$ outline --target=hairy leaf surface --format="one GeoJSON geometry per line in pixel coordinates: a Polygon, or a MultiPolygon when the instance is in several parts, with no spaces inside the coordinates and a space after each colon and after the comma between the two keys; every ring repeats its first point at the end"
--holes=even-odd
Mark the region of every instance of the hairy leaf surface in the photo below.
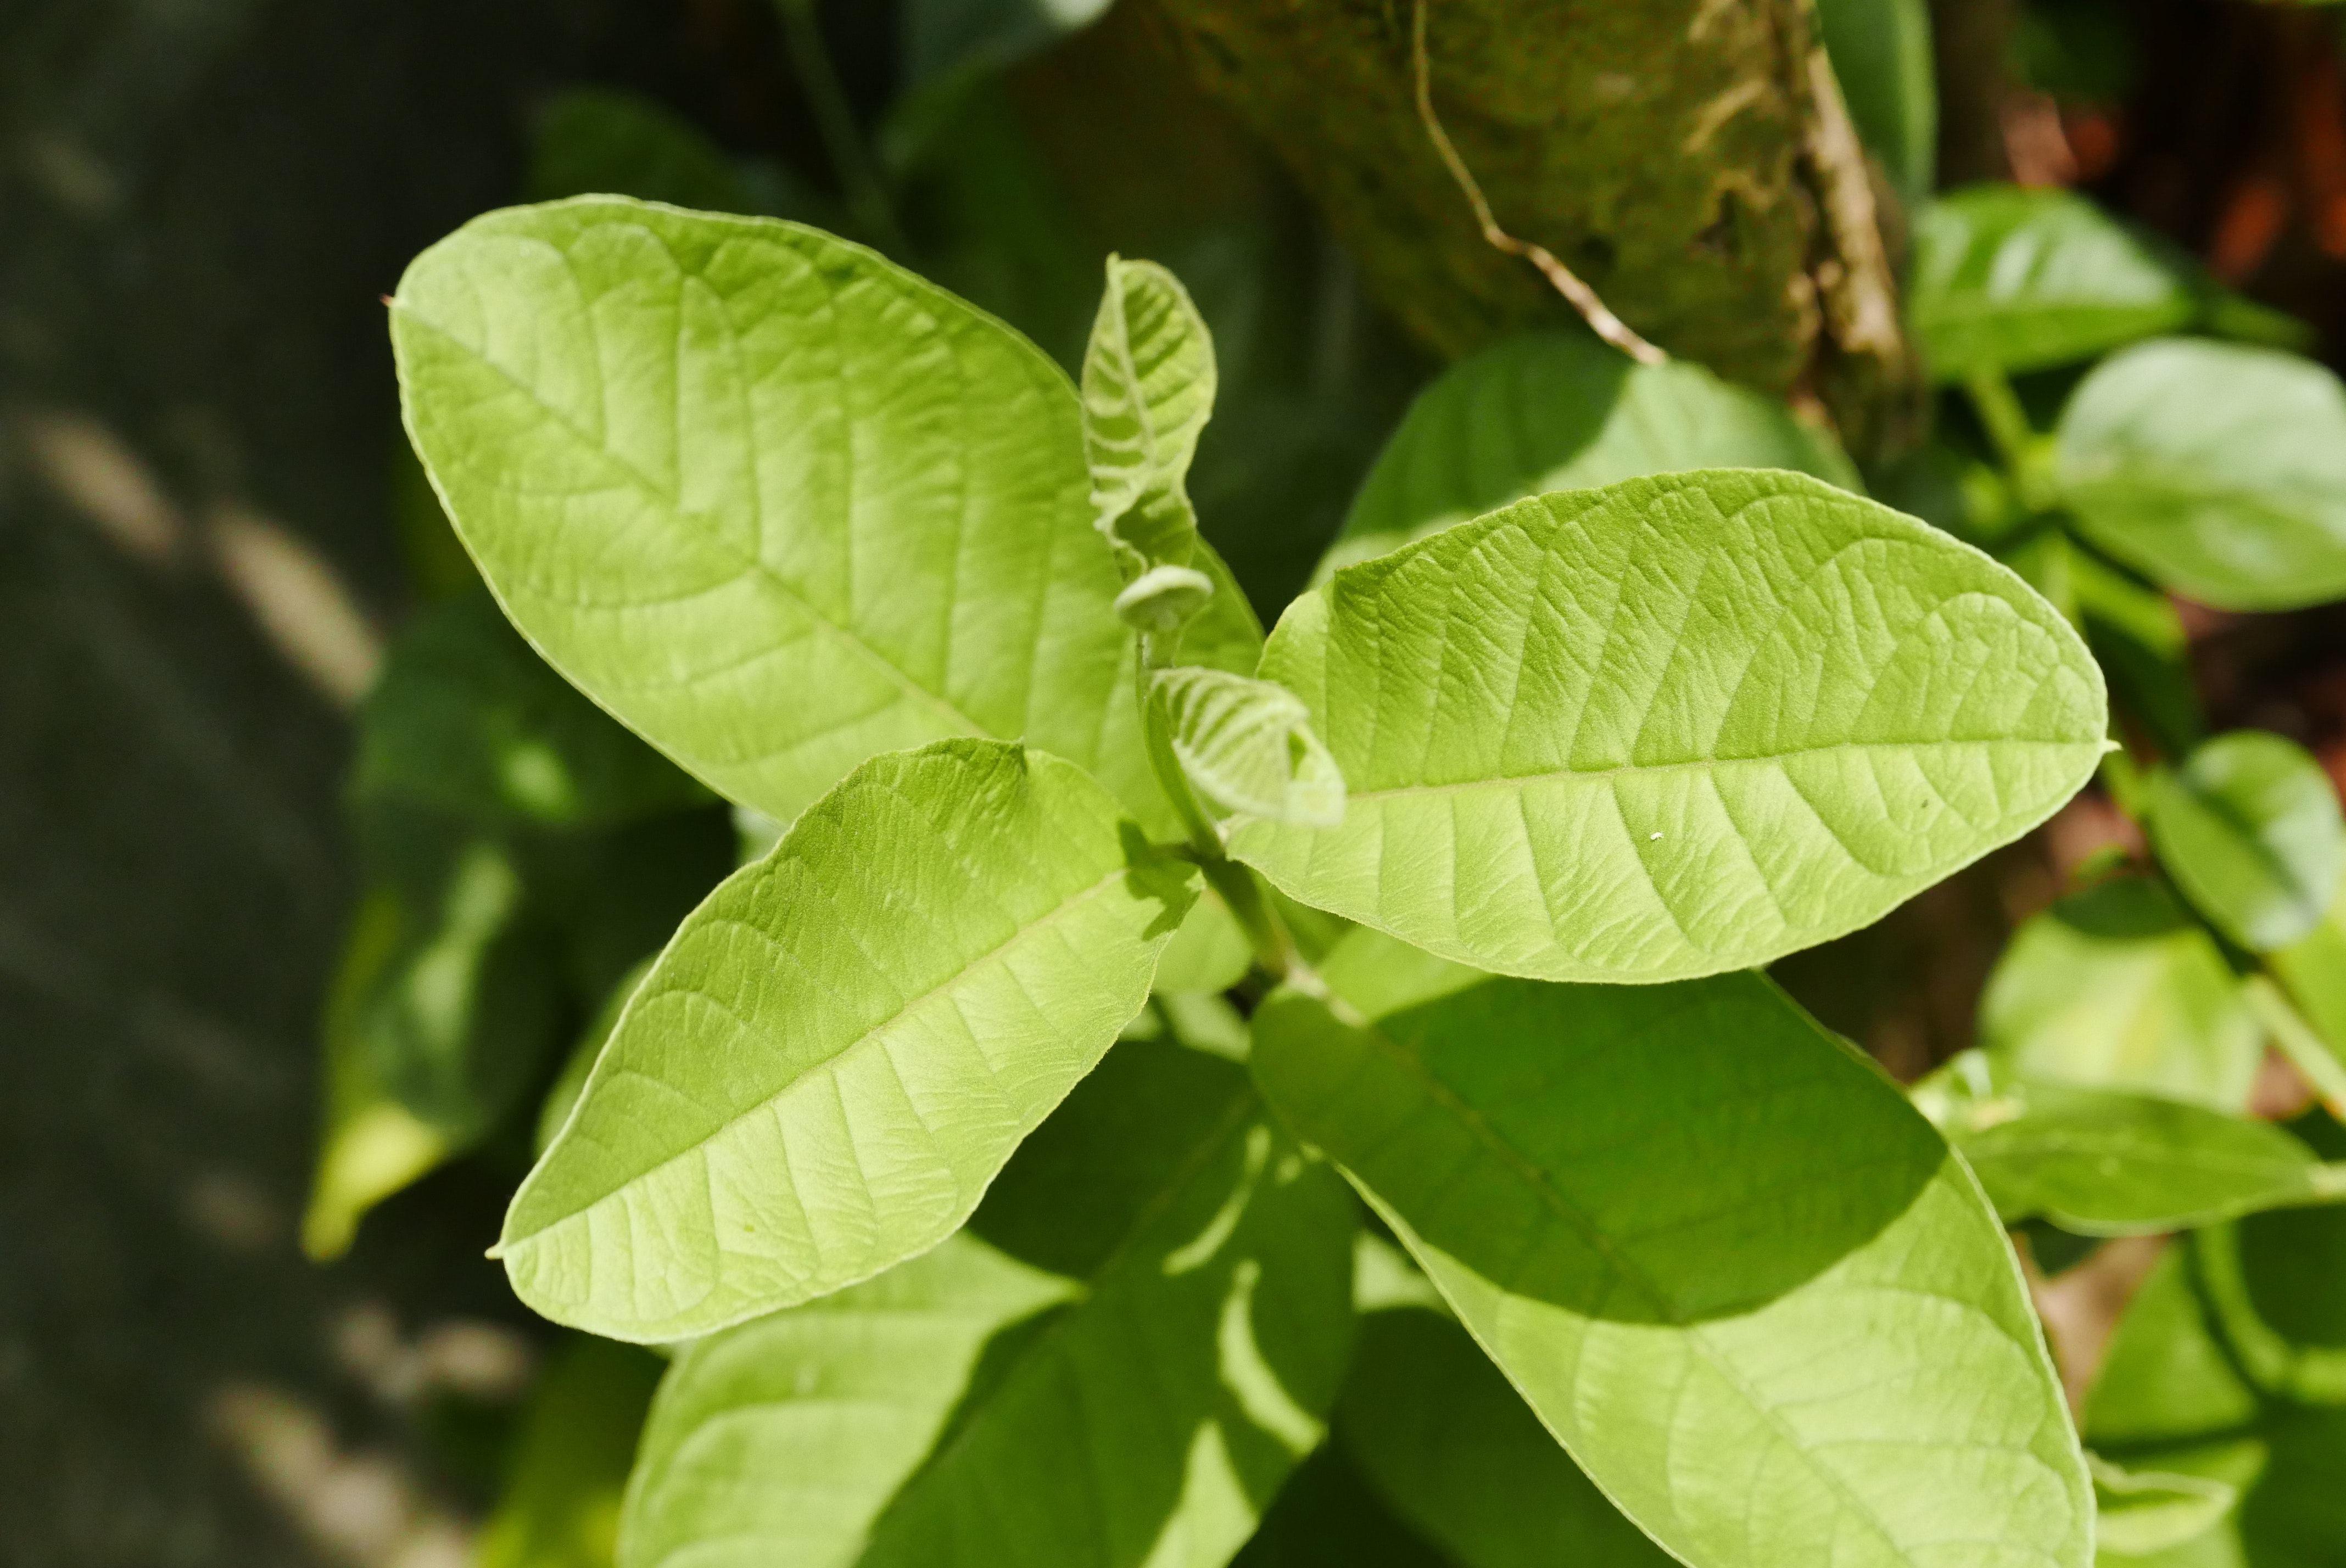
{"type": "Polygon", "coordinates": [[[1137,831],[1104,791],[1067,762],[1000,743],[959,740],[872,760],[811,809],[766,859],[733,874],[688,918],[627,1004],[569,1120],[512,1203],[499,1247],[518,1294],[545,1316],[614,1338],[658,1342],[699,1334],[840,1288],[934,1245],[966,1218],[1005,1159],[1101,1055],[1146,1001],[1158,953],[1190,905],[1192,871],[1137,846],[1137,831]]]}
{"type": "Polygon", "coordinates": [[[1281,822],[1331,828],[1342,822],[1345,782],[1325,747],[1311,730],[1309,712],[1300,699],[1281,685],[1185,666],[1158,672],[1151,680],[1151,697],[1164,711],[1171,746],[1190,783],[1220,809],[1281,822]]]}
{"type": "Polygon", "coordinates": [[[2023,923],[1998,962],[1981,1001],[1980,1034],[2000,1074],[2025,1080],[2147,1093],[2235,1111],[2244,1107],[2261,1060],[2262,1033],[2218,946],[2159,884],[2144,878],[2120,878],[2066,899],[2023,923]]]}
{"type": "Polygon", "coordinates": [[[1326,830],[1238,819],[1230,847],[1290,896],[1497,972],[1559,980],[1664,981],[1757,964],[1854,929],[2047,817],[2087,779],[2102,753],[2106,718],[2101,675],[2067,623],[2005,568],[1920,522],[1799,474],[1708,471],[1525,501],[1345,572],[1290,607],[1267,647],[1260,673],[1301,695],[1350,790],[1343,824],[1326,830]]]}
{"type": "Polygon", "coordinates": [[[2338,895],[2346,869],[2346,825],[2335,790],[2320,763],[2297,744],[2268,730],[2240,730],[2218,737],[2196,748],[2178,769],[2157,776],[2151,787],[2147,826],[2161,863],[2193,903],[2229,939],[2250,951],[2270,952],[2299,942],[2315,930],[2338,895]]]}
{"type": "Polygon", "coordinates": [[[1116,551],[1128,578],[1158,565],[1188,566],[1198,545],[1197,517],[1186,492],[1186,478],[1200,435],[1212,413],[1217,381],[1213,344],[1205,322],[1178,279],[1158,264],[1109,258],[1107,284],[1085,358],[1082,378],[1083,429],[1095,524],[1116,551]]]}
{"type": "Polygon", "coordinates": [[[1861,488],[1855,471],[1831,438],[1806,427],[1773,399],[1729,384],[1688,361],[1641,367],[1584,331],[1541,331],[1509,340],[1456,363],[1420,394],[1372,466],[1321,568],[1320,577],[1530,495],[1603,485],[1660,473],[1721,467],[1777,468],[1808,473],[1847,489],[1861,488]]]}
{"type": "Polygon", "coordinates": [[[2320,364],[2280,351],[2190,340],[2143,343],[2096,367],[2066,405],[2057,432],[2056,483],[2081,527],[2095,543],[2171,590],[2218,607],[2239,610],[2286,610],[2346,596],[2346,386],[2320,364]]]}
{"type": "Polygon", "coordinates": [[[1722,977],[1664,989],[1552,985],[1488,978],[1362,933],[1338,949],[1325,971],[1335,1003],[1282,990],[1256,1014],[1254,1069],[1275,1109],[1347,1171],[1401,1236],[1475,1338],[1600,1489],[1673,1553],[1699,1568],[1770,1564],[2086,1563],[2091,1527],[2090,1491],[2056,1381],[2004,1236],[1963,1164],[1891,1084],[1755,975],[1722,977]]]}
{"type": "Polygon", "coordinates": [[[786,822],[866,757],[957,734],[1023,739],[1091,769],[1155,832],[1176,826],[1144,757],[1132,700],[1131,638],[1111,612],[1119,576],[1089,528],[1079,402],[1062,372],[1015,331],[862,248],[793,224],[680,212],[617,199],[586,198],[478,218],[412,264],[393,300],[393,327],[408,427],[456,526],[506,611],[556,669],[719,792],[786,822]]]}
{"type": "Polygon", "coordinates": [[[628,1504],[620,1568],[950,1567],[1030,1562],[1068,1568],[1137,1568],[1145,1562],[1219,1565],[1239,1549],[1291,1466],[1320,1439],[1349,1342],[1352,1207],[1340,1182],[1271,1131],[1240,1067],[1168,1044],[1123,1044],[1019,1152],[965,1231],[871,1282],[702,1340],[679,1358],[657,1402],[628,1504]]]}
{"type": "Polygon", "coordinates": [[[1954,381],[1978,371],[2020,372],[2078,361],[2185,325],[2198,312],[2192,280],[2180,266],[2077,194],[2059,189],[1983,184],[1946,194],[1923,208],[1917,224],[1909,314],[1933,374],[1954,381]]]}

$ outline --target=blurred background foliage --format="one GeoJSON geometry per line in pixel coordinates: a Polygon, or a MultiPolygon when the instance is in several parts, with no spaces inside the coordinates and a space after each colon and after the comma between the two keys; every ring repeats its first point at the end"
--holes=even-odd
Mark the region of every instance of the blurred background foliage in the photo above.
{"type": "MultiPolygon", "coordinates": [[[[1198,85],[1154,0],[0,0],[0,754],[11,759],[0,809],[0,1561],[46,1564],[589,1564],[605,1559],[628,1445],[658,1366],[640,1352],[556,1337],[517,1308],[480,1249],[639,959],[770,824],[738,821],[539,665],[479,589],[398,434],[379,300],[414,251],[480,209],[595,189],[811,222],[862,239],[1005,319],[1072,367],[1111,251],[1165,261],[1188,284],[1215,333],[1223,392],[1190,482],[1204,526],[1268,618],[1337,541],[1359,554],[1518,493],[1671,465],[1649,432],[1698,417],[1756,463],[1851,473],[1815,426],[1687,362],[1633,377],[1610,355],[1492,349],[1411,407],[1441,363],[1392,322],[1278,158],[1198,85]],[[1392,434],[1450,424],[1532,431],[1458,467],[1417,463],[1392,434]]],[[[1822,19],[1922,311],[1936,256],[1959,273],[1969,234],[2102,221],[2095,276],[2128,279],[2128,321],[2004,358],[2022,419],[2050,429],[2103,349],[2161,330],[2346,355],[2346,48],[2325,9],[2229,0],[1820,0],[1822,19]],[[1927,193],[1984,181],[2017,185],[1925,209],[1927,193]]],[[[2202,1021],[2188,1049],[2140,1040],[2137,1083],[2287,1115],[2309,1091],[2271,1054],[2219,949],[2155,886],[2106,877],[2145,851],[2132,816],[2096,790],[2036,834],[1856,936],[1778,966],[1797,995],[1910,1081],[1976,1041],[2023,1062],[2074,1024],[2027,972],[2119,975],[2093,993],[2202,1021]]],[[[2346,782],[2346,607],[2247,615],[2167,598],[2085,548],[2018,532],[1995,428],[1950,383],[1926,445],[1863,476],[1876,494],[2000,550],[2083,618],[2151,756],[2244,726],[2278,732],[2346,782]]],[[[2333,1376],[2336,1323],[2282,1321],[2334,1289],[2295,1278],[2334,1214],[2259,1217],[2159,1260],[2087,1411],[2096,1442],[2223,1475],[2263,1399],[2211,1360],[2191,1404],[2136,1390],[2189,1361],[2198,1316],[2157,1310],[2187,1268],[2208,1270],[2210,1297],[2276,1319],[2281,1378],[2333,1376]]],[[[1414,1461],[1362,1441],[1314,1459],[1246,1560],[1331,1561],[1314,1521],[1454,1546],[1494,1470],[1459,1461],[1410,1526],[1382,1521],[1369,1476],[1414,1461]]],[[[2294,1414],[2261,1429],[2276,1471],[2339,1466],[2333,1418],[2294,1414]]],[[[1399,1299],[1366,1332],[1403,1340],[1455,1332],[1399,1299]]],[[[1426,1392],[1370,1380],[1347,1400],[1405,1404],[1426,1392]]]]}

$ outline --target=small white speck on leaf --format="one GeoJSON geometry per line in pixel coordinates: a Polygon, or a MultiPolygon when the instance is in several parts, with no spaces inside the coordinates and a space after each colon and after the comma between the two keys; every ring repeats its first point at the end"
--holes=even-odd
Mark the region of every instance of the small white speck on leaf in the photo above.
{"type": "Polygon", "coordinates": [[[1652,832],[1649,836],[1649,841],[1658,841],[1663,839],[1664,834],[1659,830],[1652,832]]]}

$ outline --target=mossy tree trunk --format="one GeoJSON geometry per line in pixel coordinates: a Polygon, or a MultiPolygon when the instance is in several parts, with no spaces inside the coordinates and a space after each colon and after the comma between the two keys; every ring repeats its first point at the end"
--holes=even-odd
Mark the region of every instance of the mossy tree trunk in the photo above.
{"type": "MultiPolygon", "coordinates": [[[[1901,444],[1919,404],[1882,237],[1880,182],[1871,178],[1801,0],[1424,0],[1433,106],[1506,231],[1556,253],[1645,338],[1743,383],[1824,405],[1860,453],[1901,444]]],[[[1411,331],[1443,354],[1459,355],[1524,327],[1568,316],[1569,309],[1533,266],[1488,244],[1430,137],[1413,99],[1413,0],[1158,0],[1207,83],[1274,145],[1358,255],[1372,288],[1411,331]]]]}

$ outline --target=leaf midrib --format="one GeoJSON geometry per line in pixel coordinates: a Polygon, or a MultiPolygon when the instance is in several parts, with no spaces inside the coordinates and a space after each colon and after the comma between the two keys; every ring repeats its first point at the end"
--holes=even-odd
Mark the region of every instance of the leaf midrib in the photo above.
{"type": "Polygon", "coordinates": [[[1436,784],[1413,784],[1349,793],[1350,801],[1369,801],[1404,797],[1428,797],[1476,791],[1517,789],[1541,783],[1598,781],[1627,775],[1714,772],[1728,768],[1780,766],[1797,759],[1844,751],[1864,753],[1885,751],[1902,753],[1959,748],[2013,747],[2070,748],[2096,746],[2097,741],[2021,738],[1998,737],[1975,739],[1943,738],[1917,741],[1837,742],[1742,758],[1699,758],[1664,763],[1627,763],[1601,769],[1561,769],[1436,784]]]}
{"type": "MultiPolygon", "coordinates": [[[[1078,891],[1034,921],[1019,928],[1006,942],[970,959],[963,966],[770,1093],[729,1115],[711,1133],[656,1164],[626,1176],[610,1187],[522,1236],[500,1239],[498,1255],[511,1255],[559,1227],[705,1151],[713,1143],[747,1120],[770,1111],[785,1095],[823,1073],[831,1072],[852,1053],[872,1044],[881,1033],[957,988],[981,967],[1001,959],[1126,878],[1133,868],[1121,863],[1096,882],[1078,891]]],[[[641,991],[627,1005],[630,1014],[648,993],[641,991]]],[[[923,1133],[933,1142],[935,1137],[923,1122],[923,1133]]],[[[989,1063],[989,1074],[999,1079],[989,1063]]]]}
{"type": "Polygon", "coordinates": [[[741,563],[737,577],[747,575],[763,580],[814,626],[889,679],[903,695],[934,709],[954,727],[953,732],[1007,739],[922,684],[852,629],[820,611],[786,578],[756,555],[744,557],[713,530],[696,526],[701,514],[685,508],[651,479],[545,401],[533,386],[406,302],[394,300],[393,306],[404,318],[498,376],[579,445],[600,455],[682,526],[692,527],[697,538],[722,559],[741,563]]]}

